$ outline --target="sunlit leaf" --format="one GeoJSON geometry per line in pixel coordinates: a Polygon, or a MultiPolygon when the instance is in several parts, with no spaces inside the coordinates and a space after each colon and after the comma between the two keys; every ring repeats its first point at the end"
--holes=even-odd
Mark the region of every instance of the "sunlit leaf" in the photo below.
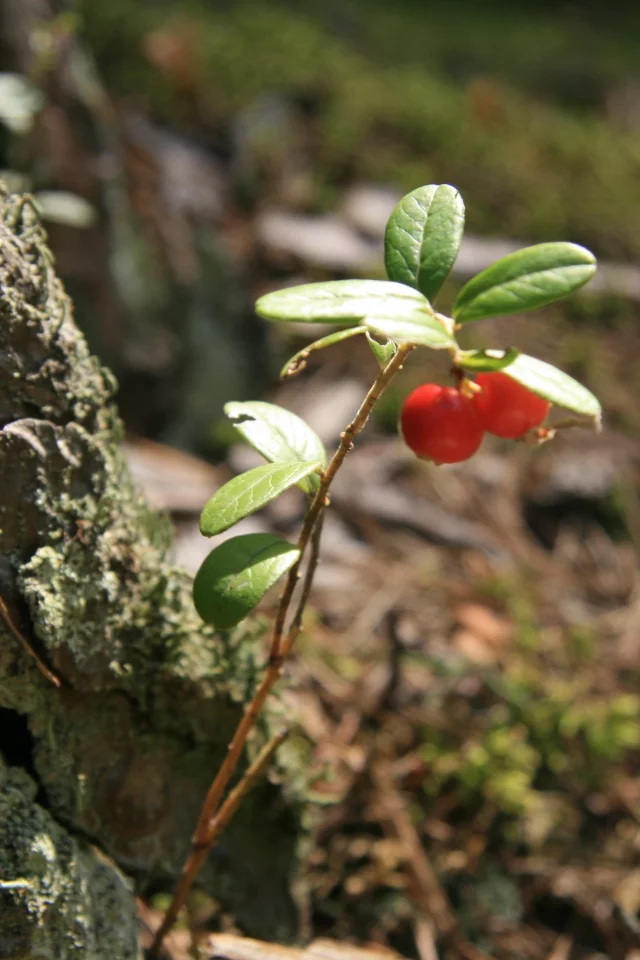
{"type": "Polygon", "coordinates": [[[461,351],[456,358],[458,362],[463,367],[474,372],[493,372],[503,370],[511,364],[519,355],[519,351],[515,348],[511,347],[504,350],[481,350],[461,351]]]}
{"type": "Polygon", "coordinates": [[[578,382],[554,366],[528,355],[520,354],[511,364],[504,369],[505,374],[545,399],[574,413],[600,421],[601,415],[601,405],[595,396],[578,382]]]}
{"type": "Polygon", "coordinates": [[[395,208],[388,222],[385,235],[385,265],[390,280],[397,281],[417,288],[430,300],[434,299],[449,273],[458,253],[464,229],[464,204],[461,196],[454,187],[447,185],[427,185],[414,190],[403,198],[395,208]]]}
{"type": "MultiPolygon", "coordinates": [[[[274,463],[288,463],[299,461],[305,463],[320,462],[323,467],[327,464],[327,454],[322,442],[315,432],[297,415],[279,406],[262,401],[234,402],[226,403],[224,409],[225,413],[245,440],[267,460],[274,463]]],[[[299,482],[300,487],[307,492],[317,489],[319,481],[314,473],[299,482]]]]}
{"type": "Polygon", "coordinates": [[[596,260],[592,253],[583,247],[570,243],[559,242],[541,244],[525,248],[501,259],[469,281],[462,289],[457,298],[453,315],[457,322],[463,323],[484,318],[533,309],[542,306],[566,296],[584,285],[596,271],[596,260]]]}
{"type": "Polygon", "coordinates": [[[267,320],[286,322],[317,322],[353,325],[368,316],[401,317],[421,309],[426,312],[431,309],[425,297],[418,291],[399,283],[371,280],[342,280],[302,285],[272,292],[260,298],[256,304],[256,312],[267,320]]]}
{"type": "Polygon", "coordinates": [[[393,319],[374,317],[368,317],[364,323],[371,334],[383,337],[396,343],[411,343],[436,349],[448,348],[455,345],[455,339],[440,320],[432,314],[426,314],[419,312],[406,317],[393,319]]]}
{"type": "Polygon", "coordinates": [[[337,331],[307,345],[287,361],[280,373],[281,378],[294,376],[302,371],[306,365],[307,358],[312,352],[323,349],[341,341],[363,333],[363,329],[359,327],[351,327],[337,331]]]}
{"type": "Polygon", "coordinates": [[[318,461],[314,463],[293,462],[288,464],[271,463],[252,469],[232,479],[222,486],[208,501],[201,514],[200,529],[203,536],[213,536],[228,529],[245,517],[257,511],[288,489],[319,468],[322,465],[318,461]]]}
{"type": "Polygon", "coordinates": [[[279,537],[271,534],[250,534],[229,539],[212,550],[201,566],[194,580],[193,593],[195,606],[203,620],[214,625],[218,629],[229,629],[246,617],[255,607],[266,593],[294,564],[300,555],[296,547],[279,537]]]}

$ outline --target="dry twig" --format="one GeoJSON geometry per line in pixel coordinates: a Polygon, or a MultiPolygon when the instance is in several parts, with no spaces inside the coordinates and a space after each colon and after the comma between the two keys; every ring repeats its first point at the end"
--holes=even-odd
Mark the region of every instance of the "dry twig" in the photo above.
{"type": "Polygon", "coordinates": [[[490,960],[486,954],[467,942],[459,932],[453,911],[441,887],[436,874],[430,862],[400,794],[396,788],[389,771],[388,765],[381,761],[374,766],[373,777],[378,789],[383,806],[396,835],[404,847],[406,862],[414,882],[415,896],[419,906],[424,912],[443,941],[450,944],[464,960],[490,960]]]}

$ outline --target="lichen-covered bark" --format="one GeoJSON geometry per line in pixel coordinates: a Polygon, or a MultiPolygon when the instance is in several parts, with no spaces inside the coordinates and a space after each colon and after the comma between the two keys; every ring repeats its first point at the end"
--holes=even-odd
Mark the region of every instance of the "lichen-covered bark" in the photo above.
{"type": "Polygon", "coordinates": [[[0,861],[3,865],[0,883],[0,957],[11,958],[54,957],[58,960],[79,960],[90,957],[94,960],[138,960],[140,953],[131,885],[116,866],[82,840],[72,838],[35,800],[37,786],[22,770],[8,768],[0,759],[0,861]]]}
{"type": "MultiPolygon", "coordinates": [[[[31,758],[50,816],[77,837],[89,838],[142,883],[169,879],[179,869],[208,780],[216,768],[259,667],[256,637],[238,632],[220,636],[203,626],[193,611],[188,577],[169,563],[170,535],[166,522],[147,507],[130,480],[120,449],[121,428],[113,405],[114,381],[91,355],[72,318],[70,304],[58,280],[31,201],[0,191],[0,591],[14,628],[0,617],[0,708],[25,718],[34,744],[31,758]],[[15,625],[44,661],[63,681],[59,689],[46,679],[17,638],[15,625]]],[[[293,801],[284,802],[276,787],[264,783],[230,830],[204,878],[219,898],[234,911],[249,934],[287,939],[293,934],[293,911],[288,887],[294,867],[299,818],[293,801]],[[268,871],[269,885],[255,880],[268,871]]],[[[0,750],[9,753],[0,718],[0,750]]],[[[3,845],[0,841],[0,881],[4,875],[3,845]]],[[[110,951],[113,960],[132,954],[110,951]]],[[[0,911],[0,943],[5,932],[0,911]]]]}

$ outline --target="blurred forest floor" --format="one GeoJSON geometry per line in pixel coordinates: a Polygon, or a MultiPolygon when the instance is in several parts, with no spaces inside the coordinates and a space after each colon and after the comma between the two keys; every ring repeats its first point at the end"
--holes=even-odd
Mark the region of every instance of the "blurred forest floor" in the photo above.
{"type": "MultiPolygon", "coordinates": [[[[0,85],[0,166],[41,198],[59,267],[92,347],[117,374],[131,467],[153,501],[176,520],[178,559],[194,571],[211,546],[198,535],[198,512],[215,487],[253,462],[219,416],[225,400],[264,397],[303,414],[328,444],[334,443],[374,377],[375,361],[359,341],[323,354],[292,382],[277,383],[281,362],[306,342],[300,334],[265,328],[251,313],[254,297],[279,285],[351,275],[382,276],[381,238],[386,217],[399,194],[427,182],[451,182],[464,195],[471,238],[438,306],[445,311],[467,271],[486,265],[503,245],[567,238],[584,244],[613,266],[600,286],[535,315],[486,322],[469,333],[469,347],[512,344],[564,368],[600,396],[606,413],[602,436],[576,431],[538,449],[488,438],[472,461],[447,469],[416,462],[401,446],[394,428],[402,399],[419,381],[447,377],[446,365],[422,352],[403,370],[336,484],[311,611],[282,699],[298,723],[317,811],[301,880],[301,935],[380,945],[421,960],[465,956],[468,942],[498,960],[637,960],[640,955],[640,706],[639,475],[640,295],[638,291],[640,123],[639,12],[618,10],[614,19],[599,5],[382,2],[298,3],[83,0],[68,14],[41,2],[0,0],[0,68],[30,78],[23,127],[10,122],[0,85]]],[[[293,490],[240,530],[294,532],[304,506],[293,490]]],[[[193,912],[207,928],[235,933],[234,922],[205,901],[193,912]]]]}

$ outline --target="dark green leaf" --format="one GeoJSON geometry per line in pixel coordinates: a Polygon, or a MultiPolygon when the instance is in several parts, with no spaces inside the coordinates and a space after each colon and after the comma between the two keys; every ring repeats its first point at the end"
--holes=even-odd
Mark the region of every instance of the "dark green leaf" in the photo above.
{"type": "Polygon", "coordinates": [[[461,196],[454,187],[447,185],[427,185],[414,190],[403,198],[393,212],[388,222],[385,235],[385,263],[388,276],[392,280],[407,284],[418,289],[430,300],[434,299],[449,273],[458,253],[464,229],[464,204],[461,196]]]}
{"type": "Polygon", "coordinates": [[[509,376],[536,394],[570,411],[593,419],[599,423],[601,416],[601,405],[595,396],[583,386],[565,373],[550,364],[521,353],[504,371],[505,375],[509,376]]]}
{"type": "Polygon", "coordinates": [[[343,280],[302,285],[273,292],[262,297],[256,303],[256,312],[268,320],[287,322],[319,322],[352,325],[368,316],[401,317],[420,309],[430,310],[428,302],[421,293],[402,284],[386,281],[364,280],[343,280]]]}
{"type": "Polygon", "coordinates": [[[492,372],[502,370],[510,365],[519,355],[519,351],[515,348],[511,347],[504,350],[482,350],[462,351],[457,355],[456,359],[462,367],[475,372],[492,372]]]}
{"type": "Polygon", "coordinates": [[[201,515],[200,528],[202,535],[210,537],[225,531],[245,517],[260,509],[287,489],[321,467],[321,462],[313,463],[292,462],[287,464],[271,463],[252,469],[234,478],[222,486],[206,504],[201,515]]]}
{"type": "Polygon", "coordinates": [[[370,335],[368,331],[366,333],[367,340],[372,351],[382,369],[389,363],[397,351],[397,345],[392,341],[387,339],[384,344],[380,343],[370,335]]]}
{"type": "Polygon", "coordinates": [[[229,539],[212,550],[201,566],[194,580],[193,593],[195,606],[203,620],[214,625],[218,629],[229,629],[246,617],[255,607],[270,588],[292,567],[299,557],[299,550],[283,539],[271,534],[250,534],[229,539]]]}
{"type": "MultiPolygon", "coordinates": [[[[225,413],[246,441],[268,461],[281,463],[302,462],[320,462],[324,468],[327,462],[327,454],[321,441],[314,431],[299,417],[293,413],[276,405],[261,401],[228,402],[224,408],[225,413]]],[[[306,492],[314,491],[320,483],[316,475],[311,474],[298,484],[306,492]]]]}
{"type": "Polygon", "coordinates": [[[458,294],[453,316],[459,323],[532,309],[546,305],[571,293],[586,283],[593,275],[596,269],[596,262],[592,253],[584,248],[573,243],[545,243],[522,249],[501,259],[468,282],[458,294]]]}
{"type": "Polygon", "coordinates": [[[372,317],[367,318],[365,324],[370,333],[392,340],[396,343],[411,343],[436,349],[441,349],[455,346],[455,340],[441,321],[432,314],[426,314],[419,311],[404,318],[395,319],[372,317]]]}
{"type": "Polygon", "coordinates": [[[302,371],[306,365],[307,358],[311,352],[323,349],[336,343],[354,336],[363,333],[362,328],[356,326],[340,330],[326,336],[306,346],[287,361],[280,373],[280,378],[294,376],[302,371]]]}

